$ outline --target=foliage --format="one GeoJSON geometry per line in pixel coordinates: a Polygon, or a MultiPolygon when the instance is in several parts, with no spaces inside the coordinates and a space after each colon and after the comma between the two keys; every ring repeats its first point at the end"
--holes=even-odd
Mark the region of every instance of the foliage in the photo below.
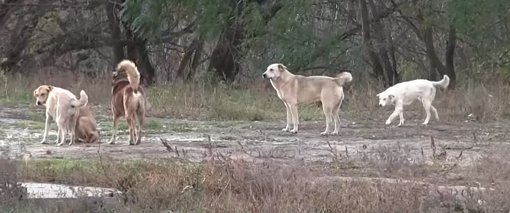
{"type": "Polygon", "coordinates": [[[134,32],[154,43],[158,43],[162,36],[162,32],[171,31],[178,26],[181,21],[187,21],[196,20],[200,34],[205,38],[215,38],[220,34],[226,18],[225,15],[229,13],[230,7],[221,0],[199,1],[201,0],[153,0],[149,1],[137,0],[124,1],[121,12],[121,16],[129,25],[134,32]]]}
{"type": "MultiPolygon", "coordinates": [[[[471,1],[455,0],[451,0],[447,12],[454,21],[456,27],[461,35],[473,48],[481,61],[485,61],[489,60],[489,64],[501,62],[503,53],[508,52],[508,47],[510,39],[510,2],[505,0],[492,0],[488,1],[476,0],[471,1]]],[[[507,60],[510,57],[506,56],[507,60]]]]}

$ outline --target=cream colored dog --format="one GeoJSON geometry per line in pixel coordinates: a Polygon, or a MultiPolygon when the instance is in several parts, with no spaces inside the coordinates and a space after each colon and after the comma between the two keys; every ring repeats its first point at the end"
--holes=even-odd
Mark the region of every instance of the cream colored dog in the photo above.
{"type": "Polygon", "coordinates": [[[41,85],[33,92],[36,99],[36,105],[45,105],[46,109],[46,113],[45,128],[43,136],[42,144],[46,143],[49,129],[50,119],[51,117],[56,121],[58,130],[56,143],[57,142],[59,146],[63,144],[66,138],[66,136],[70,134],[70,145],[74,144],[75,137],[76,119],[74,115],[76,115],[78,109],[87,105],[88,101],[88,96],[82,89],[80,93],[80,98],[78,101],[73,93],[65,89],[48,85],[41,85]],[[58,143],[60,138],[60,143],[58,143]]]}
{"type": "Polygon", "coordinates": [[[322,102],[323,109],[326,119],[326,129],[320,135],[328,135],[330,130],[329,123],[333,118],[335,128],[331,135],[337,135],[339,130],[339,124],[340,119],[338,113],[344,97],[343,86],[346,82],[351,82],[353,78],[349,72],[344,72],[338,75],[334,78],[325,76],[309,76],[295,75],[288,71],[286,67],[280,63],[275,63],[268,66],[266,71],[263,73],[263,77],[270,80],[271,84],[275,89],[279,98],[283,101],[287,111],[287,122],[286,127],[281,131],[289,131],[292,133],[297,133],[299,124],[298,115],[297,104],[302,103],[322,102]],[[294,129],[290,130],[291,121],[294,129]]]}
{"type": "Polygon", "coordinates": [[[448,87],[450,80],[448,76],[444,75],[442,80],[438,81],[431,81],[424,79],[417,79],[396,84],[382,92],[376,95],[379,99],[379,106],[384,107],[388,105],[395,105],[395,110],[389,117],[385,123],[387,125],[391,124],[392,120],[399,116],[400,120],[398,126],[404,125],[405,120],[403,116],[403,109],[405,105],[410,105],[416,100],[421,101],[426,114],[426,118],[422,124],[427,125],[431,116],[430,110],[434,113],[436,120],[439,121],[438,113],[436,109],[432,104],[434,100],[436,92],[436,87],[441,87],[445,89],[448,87]]]}

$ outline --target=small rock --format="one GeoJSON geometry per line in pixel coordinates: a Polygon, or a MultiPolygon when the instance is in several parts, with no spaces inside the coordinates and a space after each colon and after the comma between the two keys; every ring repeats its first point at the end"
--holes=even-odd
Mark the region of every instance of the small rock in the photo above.
{"type": "Polygon", "coordinates": [[[46,153],[47,155],[51,155],[52,154],[51,150],[47,150],[46,153]]]}

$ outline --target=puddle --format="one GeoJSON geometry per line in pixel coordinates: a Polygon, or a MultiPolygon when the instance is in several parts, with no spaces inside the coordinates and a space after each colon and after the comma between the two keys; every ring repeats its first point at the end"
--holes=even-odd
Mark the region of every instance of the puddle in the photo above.
{"type": "Polygon", "coordinates": [[[27,182],[25,183],[21,183],[21,186],[25,187],[27,191],[27,195],[29,199],[42,199],[65,198],[71,198],[94,197],[112,197],[117,194],[121,194],[121,192],[117,190],[109,188],[90,187],[78,186],[72,186],[60,184],[40,183],[27,182]]]}

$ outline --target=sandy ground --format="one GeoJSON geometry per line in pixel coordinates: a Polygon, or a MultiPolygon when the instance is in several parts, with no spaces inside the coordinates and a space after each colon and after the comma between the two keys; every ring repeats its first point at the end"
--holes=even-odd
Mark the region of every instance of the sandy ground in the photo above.
{"type": "MultiPolygon", "coordinates": [[[[285,122],[234,122],[194,121],[154,118],[148,118],[149,127],[156,124],[157,128],[147,128],[141,145],[135,146],[128,145],[126,131],[120,131],[116,145],[107,144],[111,134],[111,121],[106,112],[103,116],[97,116],[98,124],[102,136],[101,143],[89,145],[81,144],[57,146],[53,143],[40,144],[43,131],[44,109],[31,107],[27,105],[0,107],[0,145],[5,154],[35,158],[75,158],[84,159],[97,157],[99,154],[115,158],[163,158],[182,157],[194,161],[203,161],[212,152],[227,158],[243,158],[250,161],[263,161],[267,159],[287,160],[309,162],[329,162],[336,156],[344,158],[359,159],[383,149],[391,152],[402,148],[412,156],[428,160],[431,155],[431,135],[439,147],[446,149],[449,157],[457,156],[462,150],[465,164],[486,152],[493,150],[506,150],[510,148],[507,143],[509,136],[506,130],[508,125],[500,123],[483,124],[471,123],[451,123],[431,121],[428,126],[418,125],[423,121],[408,119],[405,127],[385,126],[382,121],[361,120],[357,121],[342,119],[340,136],[320,136],[320,132],[324,130],[324,122],[301,122],[300,131],[296,134],[281,131],[285,122]],[[162,145],[161,141],[166,141],[171,147],[170,151],[162,145]]],[[[56,140],[56,125],[52,122],[49,141],[56,140]]]]}

